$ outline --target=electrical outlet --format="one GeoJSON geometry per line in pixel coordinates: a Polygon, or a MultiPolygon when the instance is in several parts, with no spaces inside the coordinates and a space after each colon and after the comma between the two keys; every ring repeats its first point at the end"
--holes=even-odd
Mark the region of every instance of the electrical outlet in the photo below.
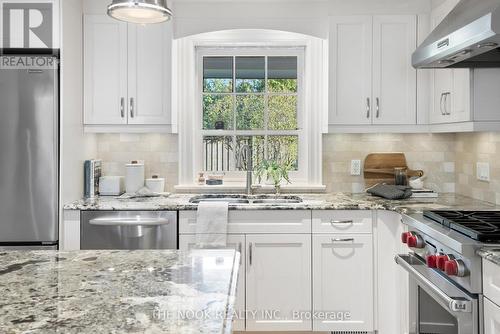
{"type": "Polygon", "coordinates": [[[482,162],[478,162],[476,166],[476,171],[477,179],[481,181],[489,182],[490,180],[490,168],[489,163],[482,162]]]}
{"type": "Polygon", "coordinates": [[[351,175],[361,175],[361,160],[351,160],[351,175]]]}

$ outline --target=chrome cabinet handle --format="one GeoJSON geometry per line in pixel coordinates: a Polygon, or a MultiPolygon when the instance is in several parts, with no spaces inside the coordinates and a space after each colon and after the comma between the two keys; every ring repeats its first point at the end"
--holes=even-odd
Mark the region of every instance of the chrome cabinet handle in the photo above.
{"type": "Polygon", "coordinates": [[[380,114],[380,100],[377,96],[376,101],[376,118],[379,118],[380,114]]]}
{"type": "Polygon", "coordinates": [[[337,242],[354,242],[354,238],[332,238],[331,241],[332,243],[337,242]]]}
{"type": "Polygon", "coordinates": [[[131,118],[134,118],[134,98],[130,98],[130,114],[131,118]]]}
{"type": "Polygon", "coordinates": [[[447,105],[448,101],[448,96],[452,95],[450,94],[452,93],[448,92],[444,94],[444,107],[445,115],[451,115],[451,111],[448,111],[447,105]]]}
{"type": "Polygon", "coordinates": [[[252,243],[249,243],[249,264],[251,267],[253,259],[252,249],[253,247],[252,248],[252,243]]]}
{"type": "Polygon", "coordinates": [[[336,220],[332,219],[331,221],[330,219],[330,223],[331,225],[338,224],[352,224],[354,223],[353,220],[336,220]]]}
{"type": "Polygon", "coordinates": [[[370,118],[370,111],[371,109],[370,98],[366,98],[368,99],[365,101],[367,101],[366,114],[366,118],[370,118]]]}
{"type": "Polygon", "coordinates": [[[446,115],[443,108],[443,102],[445,94],[446,93],[442,93],[440,99],[440,107],[441,115],[446,115]]]}
{"type": "Polygon", "coordinates": [[[120,100],[120,112],[121,118],[124,118],[125,116],[125,109],[124,111],[125,105],[124,107],[125,103],[125,99],[123,96],[120,100]]]}
{"type": "Polygon", "coordinates": [[[239,242],[238,247],[238,251],[240,254],[240,265],[242,262],[242,256],[241,258],[242,250],[242,244],[243,243],[239,242]]]}

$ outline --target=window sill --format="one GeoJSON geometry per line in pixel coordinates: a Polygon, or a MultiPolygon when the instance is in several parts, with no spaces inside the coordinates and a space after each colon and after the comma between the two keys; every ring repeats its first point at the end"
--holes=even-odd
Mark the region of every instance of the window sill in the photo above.
{"type": "MultiPolygon", "coordinates": [[[[246,187],[244,183],[238,182],[226,182],[222,185],[204,185],[190,184],[176,185],[174,188],[177,193],[245,193],[246,187]]],[[[327,190],[325,185],[292,184],[291,184],[281,186],[281,193],[323,193],[327,190]]],[[[275,191],[274,186],[264,185],[253,185],[253,192],[257,194],[260,193],[274,193],[275,191]]]]}

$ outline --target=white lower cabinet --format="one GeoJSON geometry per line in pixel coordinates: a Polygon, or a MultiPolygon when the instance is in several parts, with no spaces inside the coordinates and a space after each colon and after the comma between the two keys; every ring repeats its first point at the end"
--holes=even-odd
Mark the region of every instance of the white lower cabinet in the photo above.
{"type": "Polygon", "coordinates": [[[484,298],[484,334],[500,334],[500,307],[492,302],[488,298],[484,298]]]}
{"type": "MultiPolygon", "coordinates": [[[[236,296],[235,309],[237,316],[233,321],[233,331],[245,331],[245,316],[244,318],[245,310],[245,261],[246,257],[245,246],[245,235],[228,235],[227,241],[227,245],[229,248],[233,248],[237,250],[241,253],[240,262],[239,273],[236,296]]],[[[196,235],[179,235],[179,250],[188,250],[192,248],[196,245],[196,235]]]]}
{"type": "Polygon", "coordinates": [[[365,331],[369,332],[374,330],[374,297],[373,274],[373,242],[371,234],[319,234],[313,236],[313,311],[315,315],[324,312],[324,318],[313,321],[313,331],[365,331]]]}
{"type": "Polygon", "coordinates": [[[311,321],[306,317],[294,316],[294,312],[311,312],[311,234],[299,234],[259,235],[253,234],[246,235],[247,257],[246,298],[247,312],[253,315],[247,319],[246,327],[247,331],[273,331],[312,330],[311,321]]]}

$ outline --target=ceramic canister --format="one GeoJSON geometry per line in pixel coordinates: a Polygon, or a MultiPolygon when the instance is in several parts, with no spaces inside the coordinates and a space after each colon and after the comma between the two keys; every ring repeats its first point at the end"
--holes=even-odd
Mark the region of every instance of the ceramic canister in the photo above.
{"type": "Polygon", "coordinates": [[[125,185],[126,183],[125,189],[127,193],[135,193],[144,186],[145,173],[144,168],[144,164],[133,160],[130,164],[126,164],[126,170],[125,185]]]}
{"type": "Polygon", "coordinates": [[[160,193],[164,192],[165,184],[165,179],[163,178],[159,178],[158,175],[154,175],[150,178],[146,179],[146,187],[150,189],[151,191],[156,193],[160,193]]]}

